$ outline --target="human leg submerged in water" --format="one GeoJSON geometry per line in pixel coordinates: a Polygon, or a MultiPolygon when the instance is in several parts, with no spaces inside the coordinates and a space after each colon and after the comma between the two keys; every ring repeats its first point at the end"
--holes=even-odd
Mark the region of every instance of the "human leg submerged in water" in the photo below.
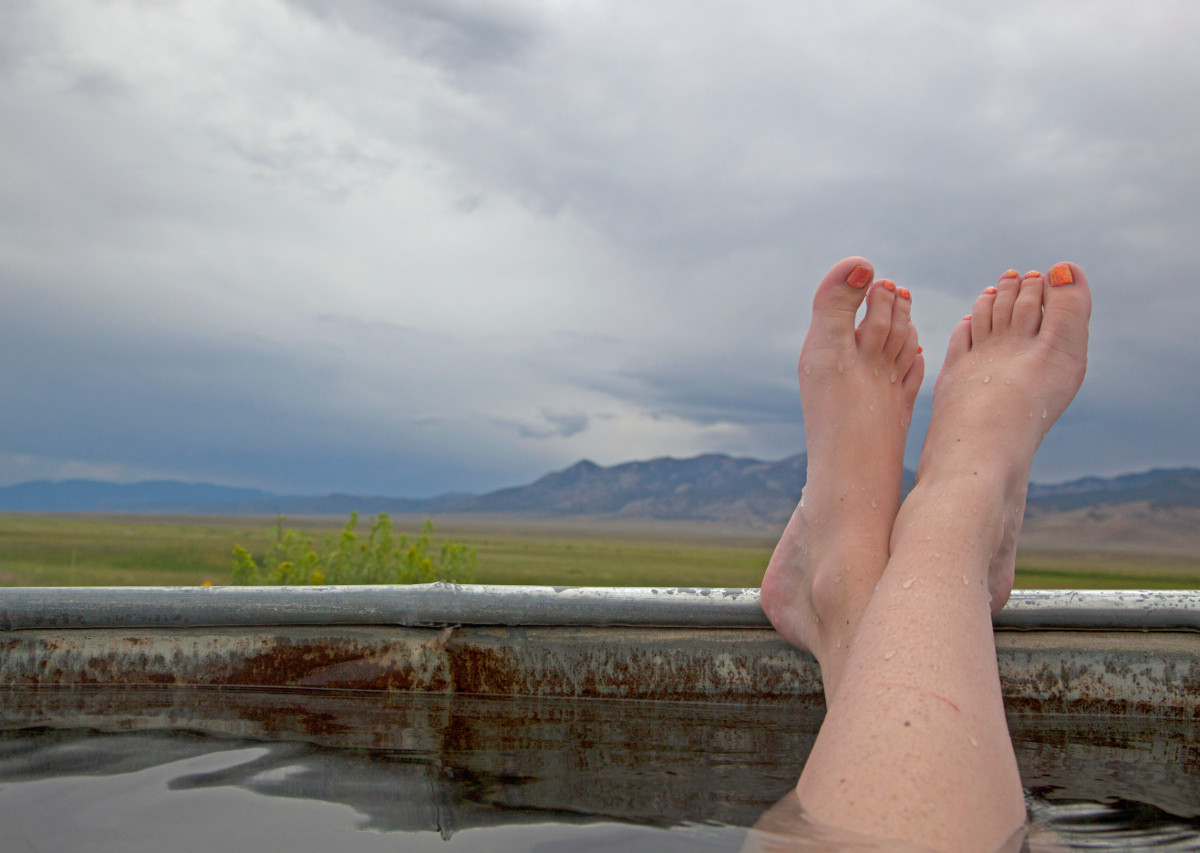
{"type": "MultiPolygon", "coordinates": [[[[808,649],[838,677],[826,681],[826,717],[795,791],[800,804],[813,820],[873,836],[906,841],[944,851],[995,850],[1025,823],[1023,793],[1005,720],[990,619],[1005,604],[1011,587],[1031,460],[1040,442],[1081,385],[1086,366],[1090,290],[1082,271],[1070,263],[1053,266],[1048,276],[1008,272],[996,286],[985,288],[968,316],[955,329],[935,391],[933,413],[919,467],[917,483],[889,526],[888,554],[865,601],[820,595],[825,565],[811,556],[833,546],[819,542],[823,532],[837,532],[810,524],[794,532],[794,516],[763,582],[763,609],[787,639],[808,649]],[[840,646],[830,653],[823,631],[815,626],[857,621],[848,653],[840,646]],[[811,613],[812,627],[796,626],[811,613]]],[[[821,434],[848,416],[805,404],[805,433],[821,434]]],[[[839,478],[839,457],[825,448],[824,462],[811,459],[823,446],[809,442],[810,466],[816,461],[823,477],[839,478]]],[[[891,494],[893,480],[888,474],[867,486],[891,494]]],[[[856,571],[868,576],[879,561],[861,560],[856,571]]],[[[864,470],[852,467],[840,476],[861,482],[864,470]]],[[[826,322],[815,305],[813,327],[826,322]]]]}

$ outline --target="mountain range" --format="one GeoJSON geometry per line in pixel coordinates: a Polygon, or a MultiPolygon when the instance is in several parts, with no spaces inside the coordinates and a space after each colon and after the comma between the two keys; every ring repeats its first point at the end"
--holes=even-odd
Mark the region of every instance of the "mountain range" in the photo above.
{"type": "MultiPolygon", "coordinates": [[[[620,518],[682,519],[778,523],[790,517],[806,479],[807,461],[803,453],[775,462],[707,453],[687,460],[667,457],[603,467],[585,459],[526,485],[481,494],[449,493],[422,500],[336,493],[323,496],[283,495],[260,490],[164,480],[122,484],[91,480],[31,481],[0,488],[0,511],[220,514],[347,515],[351,510],[366,514],[500,514],[545,517],[580,516],[620,518]]],[[[1106,478],[1090,477],[1057,484],[1031,484],[1028,502],[1030,512],[1140,503],[1174,506],[1200,506],[1200,468],[1172,468],[1106,478]]],[[[913,472],[905,471],[905,490],[912,487],[913,472]]]]}

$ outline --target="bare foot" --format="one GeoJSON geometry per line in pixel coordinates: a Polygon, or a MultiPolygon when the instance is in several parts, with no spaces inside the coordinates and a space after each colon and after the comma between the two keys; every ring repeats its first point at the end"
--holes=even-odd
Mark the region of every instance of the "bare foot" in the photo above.
{"type": "Polygon", "coordinates": [[[1011,270],[978,297],[971,313],[954,330],[945,362],[935,386],[932,418],[918,469],[917,490],[931,481],[954,483],[973,492],[976,484],[999,503],[987,545],[991,550],[988,582],[992,614],[998,613],[1008,599],[1013,583],[1017,540],[1021,526],[1031,464],[1038,445],[1078,391],[1085,375],[1091,298],[1087,280],[1079,266],[1062,262],[1051,268],[1047,276],[1032,271],[1022,276],[1011,270]]]}
{"type": "Polygon", "coordinates": [[[861,615],[888,560],[891,529],[899,506],[905,442],[924,366],[910,317],[911,295],[888,280],[872,281],[874,271],[867,260],[855,256],[838,262],[819,284],[814,299],[812,321],[798,362],[808,464],[807,485],[770,561],[762,583],[761,603],[772,624],[788,641],[812,652],[820,663],[827,697],[832,696],[861,615]],[[863,320],[855,327],[855,316],[865,297],[867,305],[863,320]]]}

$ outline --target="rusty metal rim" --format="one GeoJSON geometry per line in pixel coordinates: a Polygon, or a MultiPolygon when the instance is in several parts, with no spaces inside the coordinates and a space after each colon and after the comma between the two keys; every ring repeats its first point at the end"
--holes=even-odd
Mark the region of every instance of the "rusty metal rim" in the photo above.
{"type": "MultiPolygon", "coordinates": [[[[58,628],[171,628],[290,625],[389,625],[411,627],[437,627],[449,625],[560,626],[761,627],[768,624],[759,604],[758,589],[614,588],[461,585],[439,583],[413,586],[8,588],[0,592],[0,631],[58,628]]],[[[1200,591],[1134,591],[1018,590],[994,621],[998,629],[1200,630],[1200,591]]]]}

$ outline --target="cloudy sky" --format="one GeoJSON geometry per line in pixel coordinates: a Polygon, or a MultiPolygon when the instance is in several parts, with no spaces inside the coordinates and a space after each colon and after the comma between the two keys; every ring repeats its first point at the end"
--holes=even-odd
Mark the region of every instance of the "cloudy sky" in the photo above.
{"type": "Polygon", "coordinates": [[[125,481],[166,476],[311,494],[338,491],[408,496],[516,485],[585,457],[600,463],[714,452],[779,459],[803,448],[794,368],[815,281],[840,256],[861,253],[914,294],[914,312],[930,361],[909,456],[915,462],[935,373],[952,324],[999,272],[1074,260],[1088,270],[1096,296],[1090,374],[1077,401],[1044,444],[1034,474],[1041,481],[1200,463],[1200,239],[1200,3],[1178,2],[717,2],[713,0],[197,0],[3,0],[0,24],[0,484],[80,476],[125,481]]]}

